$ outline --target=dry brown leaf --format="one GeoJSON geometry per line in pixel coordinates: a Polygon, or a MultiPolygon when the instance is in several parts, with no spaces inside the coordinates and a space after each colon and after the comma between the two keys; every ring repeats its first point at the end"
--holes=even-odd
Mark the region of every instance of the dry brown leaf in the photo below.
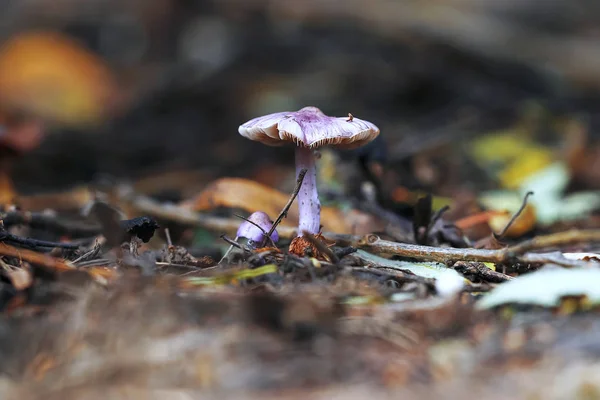
{"type": "MultiPolygon", "coordinates": [[[[532,204],[527,204],[520,214],[512,223],[505,232],[504,236],[508,238],[518,238],[531,231],[535,226],[537,221],[535,208],[532,204]]],[[[497,233],[501,232],[507,225],[512,217],[512,215],[509,211],[497,214],[492,216],[489,221],[489,225],[492,230],[497,233]]]]}
{"type": "MultiPolygon", "coordinates": [[[[290,195],[254,181],[241,178],[222,178],[211,183],[194,199],[182,205],[192,208],[196,211],[205,211],[220,207],[239,208],[251,212],[259,210],[268,214],[271,218],[275,219],[289,200],[290,195]]],[[[380,229],[382,224],[373,217],[357,210],[345,213],[335,208],[323,206],[321,210],[321,222],[324,230],[344,234],[365,234],[380,229]]],[[[288,217],[282,221],[282,225],[292,227],[298,225],[298,208],[295,201],[288,213],[288,217]]]]}
{"type": "Polygon", "coordinates": [[[0,102],[4,108],[12,111],[23,112],[58,123],[77,126],[97,123],[105,114],[109,108],[115,105],[117,87],[109,69],[103,64],[102,60],[67,37],[53,32],[31,32],[20,34],[5,42],[0,49],[0,102]]]}

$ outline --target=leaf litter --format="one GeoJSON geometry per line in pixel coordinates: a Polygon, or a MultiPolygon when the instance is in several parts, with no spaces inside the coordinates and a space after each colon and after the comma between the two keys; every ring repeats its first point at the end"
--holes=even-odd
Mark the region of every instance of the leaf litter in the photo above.
{"type": "MultiPolygon", "coordinates": [[[[7,398],[32,396],[42,393],[59,398],[94,397],[98,386],[118,397],[132,391],[142,396],[162,390],[185,391],[196,395],[209,391],[236,398],[241,393],[340,391],[340,385],[350,384],[358,394],[363,387],[421,391],[421,384],[434,383],[436,390],[458,379],[473,379],[492,366],[510,381],[514,362],[549,360],[548,365],[558,369],[555,358],[567,353],[557,342],[567,333],[559,321],[570,320],[578,324],[594,312],[597,301],[596,253],[565,251],[600,240],[600,233],[596,230],[549,233],[489,250],[470,247],[449,247],[443,236],[435,236],[435,245],[430,245],[432,230],[418,231],[422,245],[385,240],[385,233],[365,235],[323,232],[323,239],[307,236],[311,242],[327,239],[316,251],[303,257],[286,253],[285,246],[236,249],[221,263],[197,253],[196,249],[173,245],[170,232],[195,226],[215,232],[215,244],[224,227],[240,225],[244,220],[234,216],[189,213],[187,208],[150,200],[129,191],[115,188],[112,193],[96,193],[92,197],[117,200],[112,205],[96,199],[82,208],[87,212],[64,215],[8,210],[3,215],[8,230],[20,226],[31,233],[44,232],[57,240],[47,242],[6,233],[0,248],[6,281],[1,285],[5,332],[15,344],[1,349],[4,374],[29,381],[27,388],[6,377],[4,388],[7,398]],[[544,330],[552,339],[544,350],[519,354],[515,349],[526,349],[538,338],[526,335],[514,342],[524,329],[544,330]],[[148,215],[133,211],[139,201],[148,215]],[[503,311],[486,311],[498,306],[503,311]]],[[[583,348],[571,342],[568,352],[583,348]]],[[[432,220],[449,222],[430,214],[432,220]]]]}
{"type": "MultiPolygon", "coordinates": [[[[0,250],[0,398],[57,398],[364,398],[597,398],[599,377],[598,268],[599,234],[597,177],[590,167],[597,151],[584,131],[563,158],[533,135],[531,121],[520,121],[501,130],[493,129],[454,147],[457,136],[446,126],[443,140],[387,147],[380,140],[348,156],[322,150],[320,232],[298,232],[293,172],[284,162],[269,159],[259,170],[238,176],[183,170],[161,176],[152,174],[127,181],[95,182],[66,190],[29,195],[16,191],[2,168],[0,250]],[[248,243],[236,240],[239,226],[255,212],[264,212],[274,223],[266,238],[276,230],[279,240],[248,243]],[[467,186],[455,160],[467,163],[470,174],[483,176],[486,184],[467,186]],[[301,233],[303,240],[293,252],[288,245],[301,233]],[[183,196],[151,192],[167,187],[183,196]]],[[[22,94],[4,102],[33,108],[28,112],[63,125],[80,126],[102,121],[117,90],[106,66],[73,43],[41,33],[19,43],[50,54],[44,61],[64,89],[61,102],[41,91],[43,74],[23,89],[4,90],[2,96],[22,94]],[[51,54],[71,54],[78,73],[71,76],[51,54]]],[[[37,134],[42,128],[30,114],[10,128],[2,146],[35,147],[37,141],[21,133],[37,134]]],[[[237,146],[214,146],[224,164],[237,146]]],[[[2,70],[2,87],[17,85],[12,72],[2,70]]],[[[1,66],[19,62],[26,51],[17,49],[1,66]]],[[[584,125],[567,125],[565,130],[586,130],[584,125]]],[[[347,7],[349,16],[361,7],[347,7]]]]}

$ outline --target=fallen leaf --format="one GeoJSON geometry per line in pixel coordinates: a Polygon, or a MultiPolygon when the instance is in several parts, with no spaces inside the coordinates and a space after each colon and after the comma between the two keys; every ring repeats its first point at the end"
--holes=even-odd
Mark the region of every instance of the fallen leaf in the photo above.
{"type": "MultiPolygon", "coordinates": [[[[517,218],[513,221],[504,234],[504,237],[513,238],[518,238],[530,231],[535,227],[537,221],[536,216],[535,207],[528,203],[517,218]]],[[[489,221],[489,226],[495,233],[499,234],[508,224],[516,211],[517,210],[506,210],[505,212],[499,213],[492,216],[489,221]]]]}
{"type": "Polygon", "coordinates": [[[591,304],[598,304],[600,300],[600,270],[594,269],[558,269],[544,269],[521,276],[500,285],[477,303],[477,309],[487,309],[508,304],[518,304],[537,305],[547,307],[558,307],[562,298],[568,296],[585,296],[591,304]]]}
{"type": "Polygon", "coordinates": [[[19,34],[5,42],[0,49],[0,102],[5,109],[25,113],[54,122],[71,126],[82,126],[99,122],[109,109],[115,106],[117,98],[117,87],[110,71],[100,58],[85,49],[76,42],[67,37],[55,32],[30,32],[19,34]]]}
{"type": "MultiPolygon", "coordinates": [[[[289,200],[290,195],[254,181],[241,178],[222,178],[210,184],[194,199],[181,205],[197,211],[205,211],[220,207],[237,208],[252,212],[259,210],[265,212],[274,219],[276,218],[289,200]]],[[[347,212],[331,207],[323,206],[321,210],[321,223],[325,230],[345,234],[366,234],[382,228],[381,222],[368,214],[357,210],[351,210],[347,212]]],[[[298,222],[298,208],[295,201],[289,211],[287,218],[284,218],[281,224],[285,226],[296,226],[298,222]]]]}
{"type": "Polygon", "coordinates": [[[542,170],[552,163],[554,156],[550,149],[528,139],[519,129],[515,129],[499,132],[482,136],[471,142],[470,153],[475,162],[498,179],[504,188],[513,189],[519,188],[528,177],[542,170]]]}

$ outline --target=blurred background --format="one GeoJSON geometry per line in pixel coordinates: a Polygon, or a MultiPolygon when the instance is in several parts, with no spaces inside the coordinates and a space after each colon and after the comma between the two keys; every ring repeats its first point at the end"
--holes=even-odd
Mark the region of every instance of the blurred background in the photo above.
{"type": "Polygon", "coordinates": [[[568,178],[565,190],[600,188],[600,170],[595,167],[600,153],[596,138],[600,119],[600,4],[590,0],[515,1],[467,0],[296,0],[6,0],[0,18],[0,109],[5,128],[4,137],[14,159],[11,174],[19,194],[61,190],[107,177],[138,183],[138,190],[180,201],[218,177],[240,175],[288,191],[293,185],[292,147],[272,148],[243,139],[237,132],[238,125],[258,115],[316,105],[329,115],[352,115],[372,121],[381,128],[381,140],[357,153],[332,152],[336,177],[350,181],[356,155],[385,165],[384,185],[394,200],[407,200],[409,191],[422,190],[451,198],[482,189],[519,188],[524,178],[559,161],[568,178]]]}

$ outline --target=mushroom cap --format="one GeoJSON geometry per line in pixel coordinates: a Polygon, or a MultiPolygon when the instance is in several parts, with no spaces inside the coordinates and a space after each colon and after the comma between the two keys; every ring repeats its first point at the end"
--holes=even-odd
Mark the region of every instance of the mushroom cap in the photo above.
{"type": "Polygon", "coordinates": [[[319,108],[309,106],[295,112],[280,112],[252,119],[239,127],[239,134],[251,140],[258,141],[271,146],[280,146],[290,141],[300,147],[317,148],[328,145],[340,148],[350,149],[362,146],[376,138],[380,132],[379,128],[370,122],[352,116],[344,117],[332,117],[325,115],[319,108]]]}
{"type": "MultiPolygon", "coordinates": [[[[236,237],[243,237],[254,242],[259,243],[263,241],[266,233],[270,230],[273,225],[273,223],[267,214],[261,211],[256,211],[248,217],[248,221],[244,220],[240,225],[237,231],[236,237]],[[263,230],[259,229],[256,225],[260,226],[263,230]]],[[[280,239],[277,232],[275,229],[271,235],[272,242],[276,242],[280,239]]]]}

